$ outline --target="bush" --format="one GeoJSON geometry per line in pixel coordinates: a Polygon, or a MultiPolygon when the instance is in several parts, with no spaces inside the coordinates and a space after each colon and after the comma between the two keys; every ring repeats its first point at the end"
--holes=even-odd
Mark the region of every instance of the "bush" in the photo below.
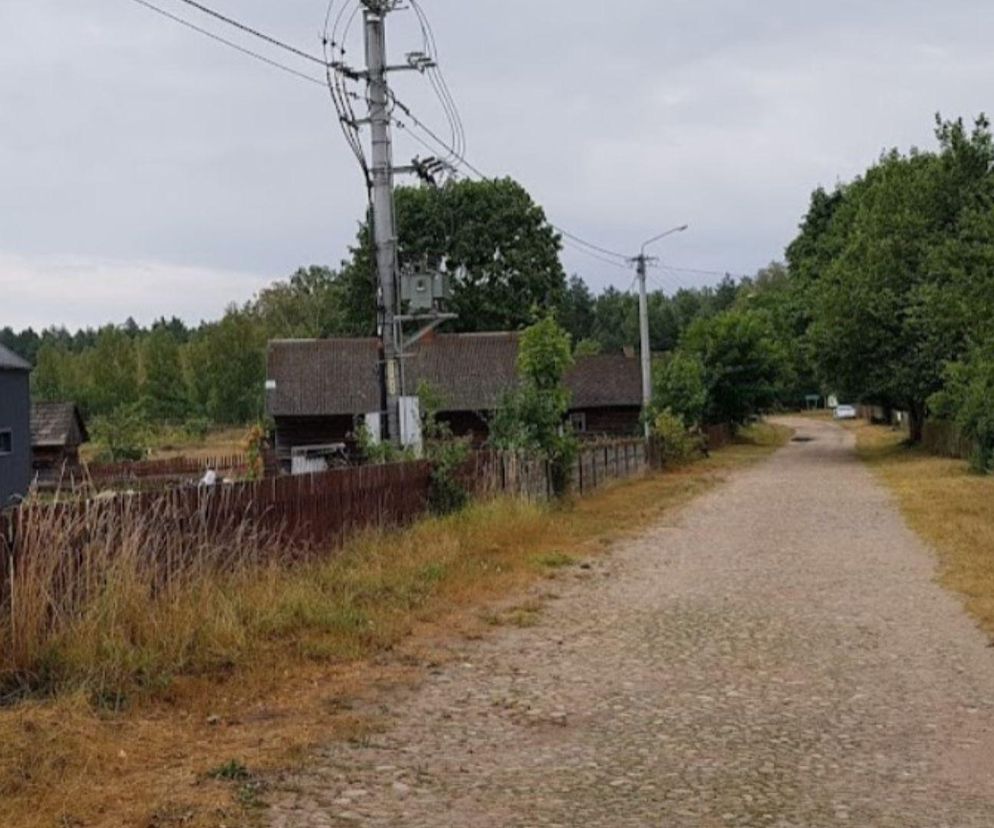
{"type": "Polygon", "coordinates": [[[701,424],[708,405],[708,393],[704,365],[698,356],[678,350],[653,365],[653,404],[657,411],[667,410],[681,418],[687,428],[701,424]]]}
{"type": "Polygon", "coordinates": [[[447,440],[429,445],[429,458],[432,464],[429,497],[429,507],[433,514],[442,516],[462,510],[468,505],[470,498],[469,492],[458,478],[458,472],[469,457],[469,446],[464,440],[447,440]]]}
{"type": "Polygon", "coordinates": [[[974,442],[975,447],[971,460],[971,467],[979,473],[986,474],[994,471],[994,410],[991,403],[994,398],[994,342],[985,348],[975,349],[964,361],[948,365],[945,376],[946,388],[929,401],[934,414],[953,419],[964,435],[974,442]]]}
{"type": "Polygon", "coordinates": [[[545,317],[522,334],[518,360],[519,387],[506,395],[491,422],[491,442],[502,450],[527,452],[549,462],[552,490],[557,497],[565,495],[570,487],[572,467],[577,451],[576,437],[564,423],[570,401],[570,392],[563,379],[573,363],[570,337],[552,317],[545,317]]]}
{"type": "Polygon", "coordinates": [[[110,462],[139,461],[147,455],[151,440],[151,428],[139,403],[117,407],[111,414],[95,418],[92,423],[90,430],[93,441],[102,448],[101,457],[110,462]]]}
{"type": "Polygon", "coordinates": [[[691,459],[700,449],[700,440],[688,432],[683,420],[668,408],[657,415],[653,423],[653,435],[660,447],[661,457],[664,463],[684,463],[691,459]]]}
{"type": "Polygon", "coordinates": [[[191,439],[202,442],[205,440],[210,430],[211,424],[207,417],[189,417],[183,425],[183,429],[187,436],[191,439]]]}

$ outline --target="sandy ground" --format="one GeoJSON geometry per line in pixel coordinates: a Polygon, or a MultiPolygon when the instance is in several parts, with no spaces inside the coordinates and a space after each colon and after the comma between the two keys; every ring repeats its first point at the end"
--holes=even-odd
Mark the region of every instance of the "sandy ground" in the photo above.
{"type": "Polygon", "coordinates": [[[854,456],[851,436],[829,423],[796,419],[797,441],[764,464],[735,474],[729,482],[586,570],[578,569],[553,585],[558,594],[533,628],[506,628],[482,642],[466,642],[457,661],[435,670],[419,688],[391,700],[386,731],[360,743],[331,745],[275,796],[266,820],[274,828],[313,828],[351,825],[498,828],[533,826],[797,826],[891,826],[895,828],[994,827],[994,652],[954,598],[935,583],[932,553],[906,527],[893,501],[854,456]]]}

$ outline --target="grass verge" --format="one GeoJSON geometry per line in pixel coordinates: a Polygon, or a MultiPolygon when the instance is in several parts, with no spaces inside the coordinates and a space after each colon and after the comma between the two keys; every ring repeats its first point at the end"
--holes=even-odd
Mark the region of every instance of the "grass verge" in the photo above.
{"type": "Polygon", "coordinates": [[[495,623],[532,624],[540,607],[521,603],[503,620],[493,610],[543,578],[552,580],[719,483],[730,471],[769,455],[789,437],[789,430],[761,425],[745,432],[746,439],[697,464],[613,486],[584,500],[545,508],[507,500],[475,505],[455,517],[425,520],[407,531],[360,536],[332,561],[290,569],[264,569],[216,579],[187,601],[176,595],[168,608],[148,608],[165,635],[192,626],[182,619],[195,618],[200,635],[188,637],[184,659],[157,660],[155,640],[118,635],[101,647],[100,625],[85,625],[76,639],[62,642],[64,665],[79,661],[78,682],[66,681],[56,696],[0,709],[0,824],[29,828],[60,826],[205,827],[248,825],[266,792],[256,779],[304,761],[316,745],[339,737],[361,743],[381,727],[375,700],[386,688],[415,681],[423,668],[446,660],[453,638],[482,636],[495,623]],[[142,680],[127,690],[119,684],[112,709],[100,706],[98,658],[138,665],[142,680]]]}
{"type": "Polygon", "coordinates": [[[994,510],[990,507],[994,499],[994,478],[976,475],[970,471],[965,461],[937,457],[905,444],[904,435],[884,426],[853,423],[848,426],[855,434],[860,455],[894,493],[905,516],[912,528],[935,548],[939,557],[941,583],[964,596],[966,608],[978,621],[986,633],[994,639],[994,510]]]}

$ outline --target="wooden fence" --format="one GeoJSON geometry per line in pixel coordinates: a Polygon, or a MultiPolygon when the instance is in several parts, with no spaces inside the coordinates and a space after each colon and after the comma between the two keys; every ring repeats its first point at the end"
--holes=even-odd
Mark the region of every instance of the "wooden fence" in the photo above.
{"type": "Polygon", "coordinates": [[[248,457],[242,453],[233,455],[196,457],[179,457],[166,459],[116,463],[90,464],[85,471],[96,484],[131,482],[158,478],[201,477],[207,469],[213,469],[220,474],[245,474],[249,465],[248,457]]]}
{"type": "MultiPolygon", "coordinates": [[[[431,488],[431,465],[424,461],[334,470],[319,474],[204,487],[190,485],[168,489],[53,502],[31,502],[0,516],[0,608],[7,605],[14,576],[32,556],[45,553],[47,564],[57,567],[51,589],[70,596],[88,576],[94,557],[118,555],[118,549],[130,548],[150,568],[166,577],[195,561],[209,557],[212,566],[234,566],[237,561],[293,560],[331,552],[362,528],[402,526],[427,513],[431,488]]],[[[503,494],[537,500],[549,499],[552,492],[549,464],[522,456],[476,451],[459,474],[472,496],[482,498],[503,494]]],[[[611,481],[641,475],[649,468],[648,452],[642,440],[625,440],[582,446],[572,471],[573,488],[582,496],[611,481]]]]}
{"type": "Polygon", "coordinates": [[[929,452],[938,456],[961,459],[970,459],[975,450],[975,445],[973,441],[963,435],[953,422],[942,420],[930,420],[925,423],[923,434],[923,447],[929,452]]]}

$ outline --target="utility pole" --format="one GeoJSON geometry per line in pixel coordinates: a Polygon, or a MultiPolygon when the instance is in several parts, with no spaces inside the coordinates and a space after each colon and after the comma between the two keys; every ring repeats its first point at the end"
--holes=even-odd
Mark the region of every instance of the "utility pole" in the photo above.
{"type": "Polygon", "coordinates": [[[385,436],[399,446],[400,440],[398,334],[396,318],[397,305],[398,243],[395,221],[393,167],[387,75],[385,16],[394,6],[392,0],[364,0],[364,10],[369,116],[372,149],[371,160],[373,231],[376,264],[380,291],[379,325],[382,342],[386,413],[385,436]]]}
{"type": "MultiPolygon", "coordinates": [[[[393,107],[398,104],[392,95],[388,82],[390,72],[413,71],[423,74],[438,67],[433,58],[421,51],[407,53],[405,64],[388,65],[385,30],[387,15],[401,7],[402,0],[360,0],[363,13],[366,68],[358,71],[339,60],[328,65],[341,81],[366,81],[367,118],[356,119],[346,97],[360,98],[359,94],[347,92],[328,78],[334,103],[352,149],[359,158],[370,190],[371,226],[378,286],[377,321],[383,356],[381,395],[386,417],[381,410],[380,437],[400,447],[405,438],[404,423],[409,422],[411,405],[402,405],[405,395],[404,366],[405,348],[413,346],[427,332],[455,315],[440,307],[450,296],[451,275],[439,272],[427,273],[400,272],[394,191],[395,174],[411,173],[434,187],[437,176],[451,167],[444,160],[415,158],[411,166],[394,167],[391,129],[393,107]],[[359,143],[359,126],[369,126],[371,134],[371,154],[369,166],[359,143]],[[425,322],[429,324],[419,334],[405,341],[404,323],[425,322]],[[401,314],[403,301],[407,312],[401,314]]],[[[345,53],[344,45],[338,44],[342,57],[345,53]]]]}
{"type": "Polygon", "coordinates": [[[646,249],[652,244],[672,234],[686,231],[690,225],[682,225],[654,237],[643,244],[639,255],[630,260],[636,265],[639,285],[640,337],[640,352],[642,375],[642,387],[644,426],[644,434],[647,440],[651,435],[651,424],[648,417],[652,402],[651,347],[648,307],[647,272],[649,263],[657,259],[646,255],[646,249]]]}
{"type": "MultiPolygon", "coordinates": [[[[635,260],[637,270],[639,285],[640,343],[640,351],[642,379],[643,414],[647,415],[651,407],[652,401],[651,348],[648,308],[647,274],[648,258],[645,254],[644,250],[635,260]]],[[[647,440],[651,434],[651,426],[648,416],[644,416],[644,435],[647,440]]]]}

